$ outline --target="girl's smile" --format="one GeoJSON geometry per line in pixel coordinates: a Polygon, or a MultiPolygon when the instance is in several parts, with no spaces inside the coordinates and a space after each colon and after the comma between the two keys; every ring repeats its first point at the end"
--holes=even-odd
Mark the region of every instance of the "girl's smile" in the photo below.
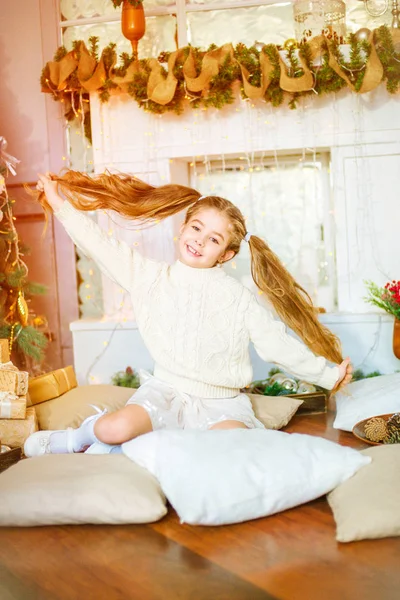
{"type": "Polygon", "coordinates": [[[230,259],[234,256],[234,252],[230,250],[226,250],[231,240],[230,223],[226,216],[222,213],[212,208],[205,208],[196,212],[187,222],[182,225],[180,232],[179,246],[180,260],[186,265],[197,268],[209,268],[230,259]]]}

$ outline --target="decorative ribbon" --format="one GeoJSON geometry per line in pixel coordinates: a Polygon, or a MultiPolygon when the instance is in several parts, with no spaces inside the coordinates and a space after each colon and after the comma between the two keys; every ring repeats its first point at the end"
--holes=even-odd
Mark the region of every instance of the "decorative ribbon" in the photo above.
{"type": "Polygon", "coordinates": [[[212,78],[218,75],[220,66],[224,63],[225,59],[229,56],[234,60],[233,48],[232,44],[228,43],[217,49],[205,53],[202,62],[201,71],[199,75],[196,74],[195,62],[192,49],[190,49],[189,54],[183,66],[183,72],[188,90],[192,92],[201,92],[206,93],[209,87],[212,78]]]}
{"type": "Polygon", "coordinates": [[[15,167],[20,161],[6,152],[7,144],[6,139],[2,136],[0,136],[0,165],[4,164],[7,170],[9,170],[15,177],[16,173],[15,167]]]}
{"type": "MultiPolygon", "coordinates": [[[[374,90],[380,83],[384,73],[382,65],[377,54],[373,39],[373,32],[370,32],[367,41],[371,47],[371,51],[368,59],[366,62],[365,73],[361,86],[357,93],[364,93],[374,90]]],[[[356,88],[344,69],[340,65],[332,51],[332,42],[328,42],[328,64],[346,83],[354,92],[357,92],[356,88]]],[[[320,58],[324,53],[325,38],[321,35],[314,38],[310,41],[310,45],[312,61],[320,58]]],[[[392,36],[394,31],[398,31],[392,30],[392,36]]]]}
{"type": "MultiPolygon", "coordinates": [[[[107,71],[104,60],[104,50],[99,61],[92,56],[82,41],[78,57],[77,51],[68,52],[59,62],[53,61],[48,63],[49,88],[42,91],[66,91],[68,78],[75,72],[81,86],[87,93],[101,89],[108,76],[121,90],[126,92],[135,75],[143,70],[139,61],[131,62],[123,78],[113,73],[113,64],[107,71]]],[[[323,36],[318,36],[308,41],[313,62],[327,52],[330,66],[346,83],[354,92],[364,93],[375,89],[381,82],[384,71],[376,51],[372,31],[367,40],[372,50],[366,62],[364,78],[360,89],[356,90],[354,84],[334,55],[332,44],[323,36]]],[[[212,79],[217,76],[225,60],[229,57],[235,62],[233,47],[230,43],[205,53],[203,57],[200,72],[197,72],[194,52],[191,48],[182,65],[182,70],[186,87],[189,92],[207,95],[212,79]]],[[[147,98],[158,104],[166,105],[173,99],[179,82],[173,72],[178,59],[182,59],[184,50],[180,49],[169,54],[167,75],[156,58],[147,59],[146,64],[150,71],[147,84],[147,98]]],[[[300,77],[290,77],[284,60],[279,56],[280,74],[280,86],[282,90],[292,93],[308,91],[315,87],[315,75],[300,55],[298,59],[303,73],[300,77]]],[[[254,100],[263,98],[271,80],[271,74],[274,67],[266,54],[261,50],[260,57],[261,80],[260,87],[250,84],[251,76],[248,70],[238,62],[242,77],[244,91],[247,97],[254,100]]],[[[400,41],[400,31],[392,29],[391,33],[394,43],[400,41]]]]}
{"type": "Polygon", "coordinates": [[[261,51],[260,56],[261,78],[261,83],[260,87],[255,86],[250,83],[250,73],[238,60],[239,67],[240,67],[243,80],[243,86],[246,96],[252,100],[255,100],[263,98],[271,80],[270,77],[274,67],[265,53],[261,51]]]}
{"type": "Polygon", "coordinates": [[[12,412],[11,410],[13,401],[17,400],[18,396],[9,392],[2,391],[0,394],[0,418],[6,419],[10,419],[12,416],[12,412]]]}
{"type": "Polygon", "coordinates": [[[300,54],[298,58],[304,74],[299,77],[290,77],[288,74],[286,65],[281,56],[279,56],[280,72],[280,86],[282,90],[292,93],[312,90],[315,83],[313,74],[300,54]]]}
{"type": "Polygon", "coordinates": [[[48,62],[50,82],[55,90],[62,91],[66,89],[69,76],[76,70],[78,79],[82,87],[89,92],[95,91],[102,87],[106,80],[106,70],[104,64],[103,51],[99,62],[90,54],[83,41],[80,45],[80,57],[78,61],[76,50],[72,50],[59,61],[52,61],[48,62]]]}

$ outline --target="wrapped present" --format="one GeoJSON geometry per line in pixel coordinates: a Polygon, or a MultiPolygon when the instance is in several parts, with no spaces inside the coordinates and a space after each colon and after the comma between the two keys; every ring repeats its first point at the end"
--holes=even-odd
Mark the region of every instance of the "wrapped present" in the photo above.
{"type": "Polygon", "coordinates": [[[28,391],[28,380],[29,376],[27,372],[15,370],[7,369],[0,369],[0,391],[7,391],[12,392],[18,395],[26,395],[28,391]]]}
{"type": "Polygon", "coordinates": [[[27,400],[25,396],[18,396],[10,392],[0,391],[0,419],[25,419],[26,415],[27,400]]]}
{"type": "Polygon", "coordinates": [[[10,361],[9,343],[9,339],[0,339],[0,363],[5,363],[9,361],[10,361]]]}
{"type": "Polygon", "coordinates": [[[77,386],[77,382],[74,370],[72,366],[67,366],[67,367],[53,371],[49,373],[33,378],[29,382],[29,392],[30,400],[33,405],[58,397],[77,386]]]}
{"type": "Polygon", "coordinates": [[[0,370],[8,370],[19,371],[18,367],[17,367],[10,361],[4,363],[0,363],[0,370]]]}
{"type": "Polygon", "coordinates": [[[20,420],[0,419],[0,435],[1,443],[12,448],[22,447],[25,441],[30,435],[38,430],[38,423],[34,406],[26,409],[26,419],[20,420]]]}

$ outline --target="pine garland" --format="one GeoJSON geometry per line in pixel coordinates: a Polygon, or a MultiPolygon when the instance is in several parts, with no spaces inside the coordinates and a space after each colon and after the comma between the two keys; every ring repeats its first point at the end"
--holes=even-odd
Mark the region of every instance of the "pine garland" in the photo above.
{"type": "MultiPolygon", "coordinates": [[[[180,115],[188,103],[193,108],[214,108],[221,109],[235,101],[235,84],[239,83],[242,97],[247,99],[239,64],[249,72],[249,84],[260,88],[262,76],[260,61],[261,52],[265,55],[273,67],[263,100],[275,107],[281,106],[286,99],[288,106],[294,109],[302,96],[335,93],[346,87],[348,83],[329,64],[329,51],[336,60],[356,92],[360,91],[366,72],[366,65],[371,53],[371,44],[364,40],[358,40],[356,34],[351,34],[347,40],[350,46],[350,57],[346,61],[337,40],[323,40],[321,48],[321,64],[314,66],[310,42],[299,43],[299,55],[313,76],[314,85],[312,90],[289,93],[280,88],[281,72],[279,51],[285,50],[288,67],[288,76],[296,79],[303,75],[304,71],[293,45],[277,46],[269,43],[260,50],[253,46],[248,47],[239,43],[219,66],[219,70],[202,92],[192,92],[187,90],[182,66],[191,50],[197,74],[201,73],[203,56],[218,47],[212,45],[205,51],[189,46],[181,50],[173,68],[173,73],[177,81],[175,94],[167,104],[159,104],[148,97],[148,85],[151,69],[148,59],[138,61],[138,69],[127,86],[129,95],[146,111],[158,114],[170,112],[180,115]]],[[[66,119],[73,120],[79,113],[88,137],[90,133],[90,117],[89,94],[82,86],[78,78],[77,69],[72,72],[61,90],[51,84],[49,67],[47,63],[42,72],[41,79],[42,90],[53,94],[54,99],[64,101],[66,119]],[[80,114],[82,102],[84,102],[84,116],[80,114]]],[[[110,44],[104,49],[100,59],[98,39],[94,36],[89,39],[89,52],[98,64],[102,59],[106,75],[104,83],[98,90],[101,102],[107,102],[111,94],[120,88],[112,79],[124,76],[135,58],[123,52],[117,66],[116,44],[110,44]]],[[[373,32],[373,42],[383,69],[382,81],[390,94],[396,93],[400,85],[400,53],[396,51],[390,29],[386,26],[381,26],[373,32]]],[[[163,51],[157,59],[162,66],[162,76],[167,77],[166,64],[171,54],[163,51]]],[[[54,61],[58,62],[66,56],[67,50],[62,46],[55,52],[54,61]]],[[[79,61],[81,41],[74,41],[73,48],[75,58],[79,61]]],[[[122,4],[113,0],[116,7],[122,4]]]]}

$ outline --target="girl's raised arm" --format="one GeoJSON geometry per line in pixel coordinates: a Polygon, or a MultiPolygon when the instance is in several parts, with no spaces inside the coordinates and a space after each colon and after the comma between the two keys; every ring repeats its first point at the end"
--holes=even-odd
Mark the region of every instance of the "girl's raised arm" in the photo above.
{"type": "Polygon", "coordinates": [[[119,242],[109,236],[89,217],[75,208],[58,193],[57,182],[51,180],[50,175],[39,175],[37,189],[45,193],[47,201],[53,210],[56,217],[62,224],[72,240],[82,251],[85,255],[93,259],[105,275],[130,293],[134,284],[146,268],[146,272],[152,268],[156,270],[160,268],[160,264],[143,257],[124,242],[119,242]]]}

